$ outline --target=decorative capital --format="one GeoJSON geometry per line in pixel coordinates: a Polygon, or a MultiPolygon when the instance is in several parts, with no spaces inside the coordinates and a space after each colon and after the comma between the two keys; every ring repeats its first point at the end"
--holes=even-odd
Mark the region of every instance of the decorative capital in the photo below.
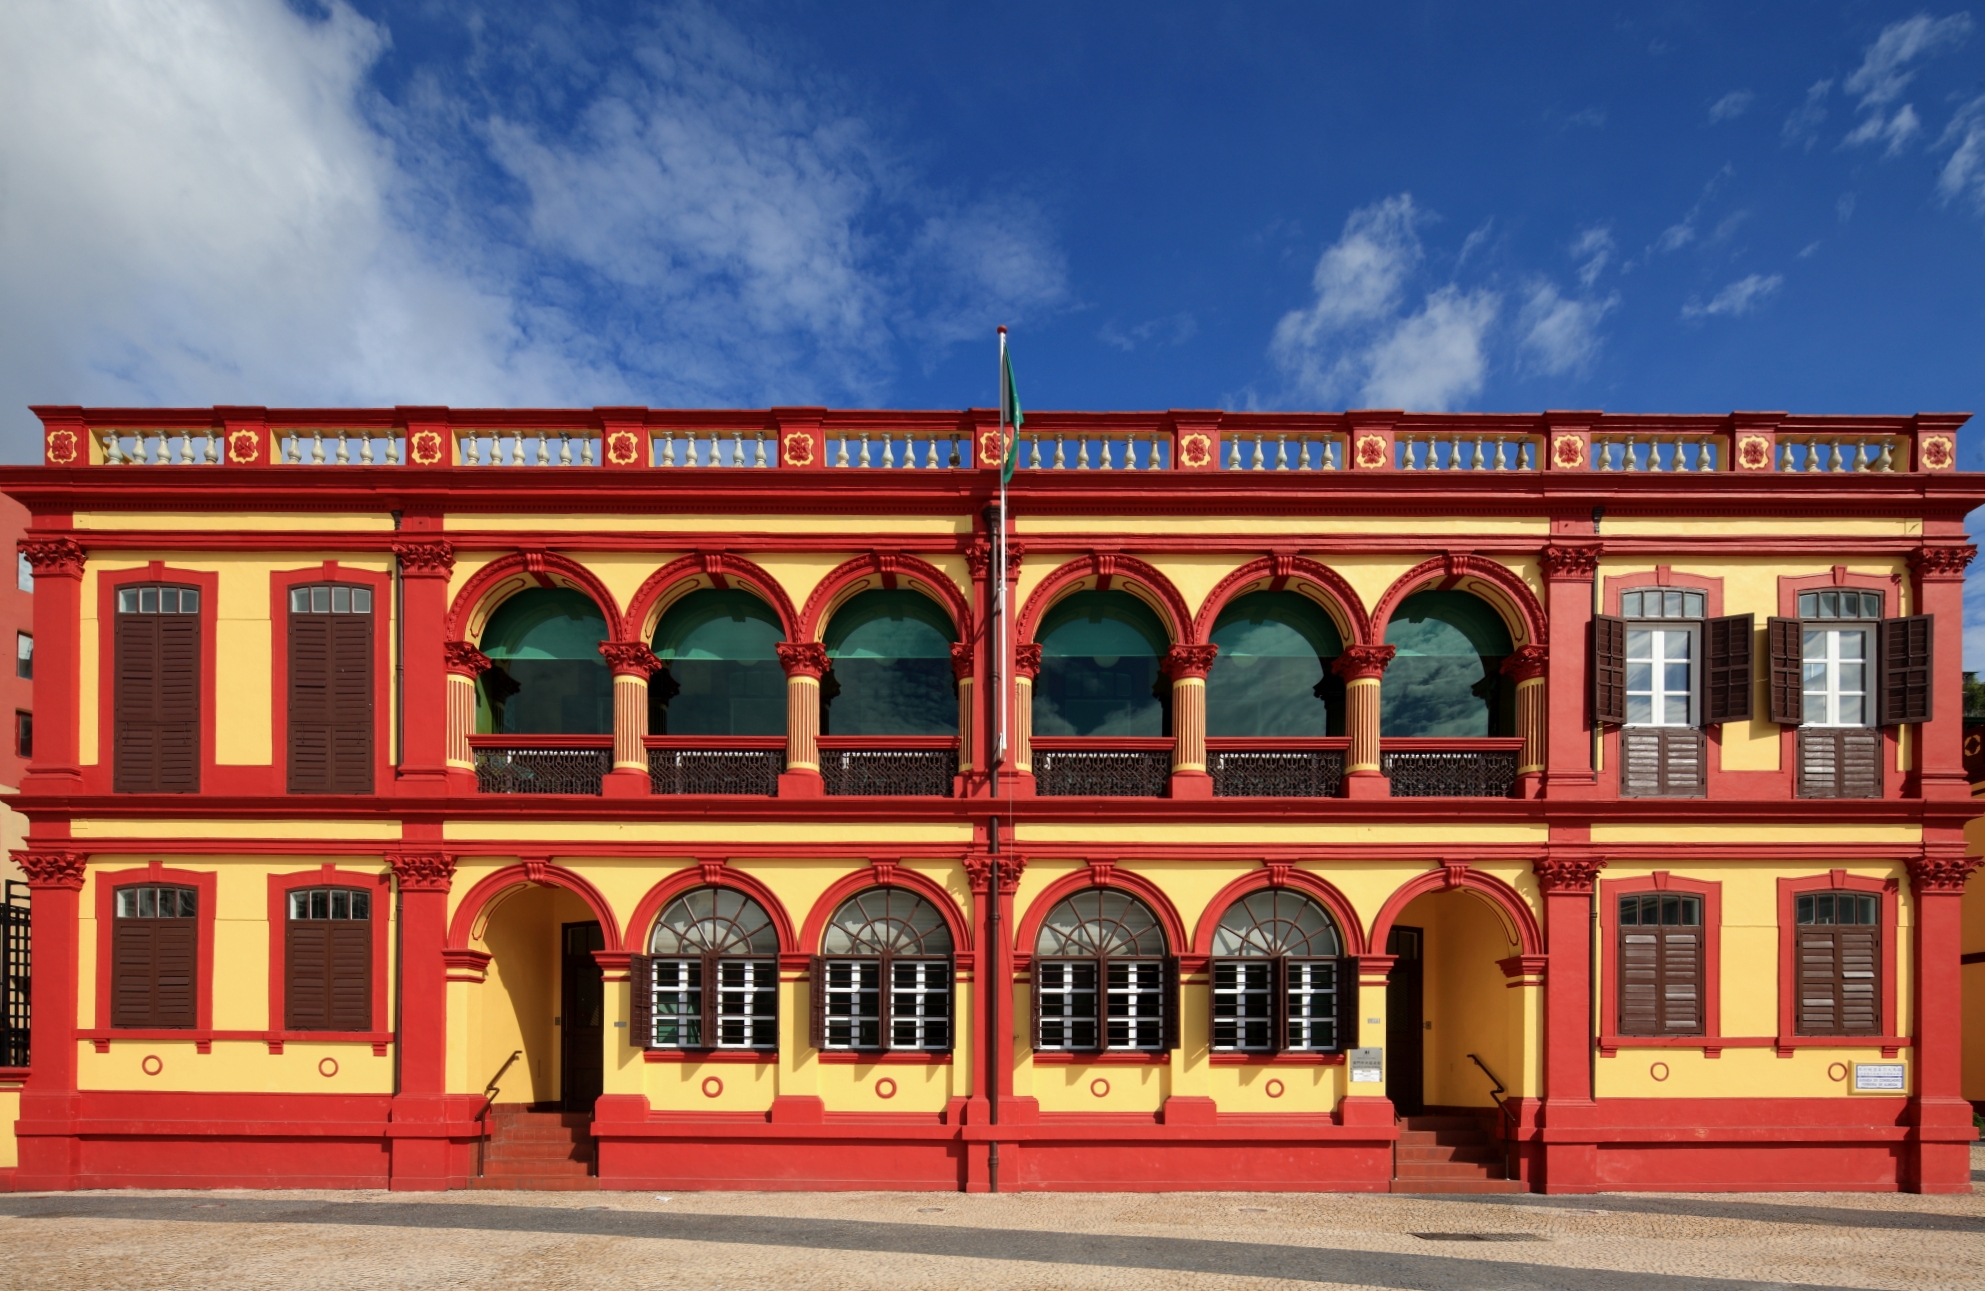
{"type": "Polygon", "coordinates": [[[444,644],[444,653],[447,670],[453,674],[476,678],[493,666],[490,658],[475,646],[465,641],[451,641],[444,644]]]}
{"type": "Polygon", "coordinates": [[[953,673],[956,679],[962,681],[972,678],[974,674],[973,648],[969,642],[954,642],[950,647],[953,673]]]}
{"type": "Polygon", "coordinates": [[[1019,643],[1015,648],[1015,676],[1032,679],[1038,677],[1042,664],[1042,648],[1040,643],[1019,643]]]}
{"type": "Polygon", "coordinates": [[[698,858],[698,865],[702,880],[707,885],[716,886],[722,882],[727,866],[727,858],[720,856],[698,858]]]}
{"type": "Polygon", "coordinates": [[[399,561],[402,575],[408,577],[426,577],[447,578],[452,572],[455,557],[452,545],[446,542],[401,542],[393,544],[393,550],[399,561]]]}
{"type": "Polygon", "coordinates": [[[872,859],[871,868],[873,882],[879,886],[890,886],[895,883],[900,861],[892,858],[872,859]]]}
{"type": "Polygon", "coordinates": [[[1204,679],[1214,662],[1218,649],[1217,645],[1209,643],[1173,646],[1167,653],[1162,664],[1163,673],[1175,681],[1192,678],[1204,679]]]}
{"type": "Polygon", "coordinates": [[[1111,884],[1117,864],[1114,859],[1104,858],[1092,858],[1087,861],[1092,883],[1099,887],[1107,887],[1111,884]]]}
{"type": "Polygon", "coordinates": [[[1906,862],[1914,890],[1919,894],[1932,892],[1962,894],[1970,876],[1985,858],[1957,854],[1915,857],[1906,862]]]}
{"type": "Polygon", "coordinates": [[[1500,672],[1518,683],[1543,677],[1547,670],[1548,650],[1541,645],[1529,644],[1519,648],[1503,661],[1500,672]]]}
{"type": "Polygon", "coordinates": [[[86,550],[77,542],[68,538],[23,540],[19,545],[19,549],[29,562],[35,577],[39,578],[51,576],[81,578],[87,558],[86,550]]]}
{"type": "Polygon", "coordinates": [[[1532,867],[1542,889],[1546,894],[1591,892],[1597,875],[1607,865],[1604,859],[1589,857],[1544,857],[1532,860],[1532,867]]]}
{"type": "Polygon", "coordinates": [[[455,866],[453,858],[441,853],[392,853],[385,856],[402,891],[431,891],[445,893],[450,889],[455,866]]]}
{"type": "Polygon", "coordinates": [[[77,891],[83,887],[87,861],[87,857],[71,852],[57,851],[15,850],[10,853],[14,862],[25,872],[30,888],[47,888],[77,891]]]}
{"type": "MultiPolygon", "coordinates": [[[[1011,895],[1016,891],[1026,865],[1025,857],[1018,854],[1002,854],[997,858],[999,865],[999,890],[1002,895],[1011,895]]],[[[988,854],[967,855],[965,862],[969,882],[974,892],[984,896],[987,892],[994,858],[988,854]]]]}
{"type": "MultiPolygon", "coordinates": [[[[971,577],[975,580],[983,580],[989,576],[991,561],[991,542],[982,538],[975,541],[966,551],[965,556],[971,577]]],[[[1009,584],[1017,580],[1025,550],[1025,544],[1010,538],[1007,543],[1007,577],[1009,584]]]]}
{"type": "Polygon", "coordinates": [[[661,662],[643,642],[601,641],[597,648],[615,676],[637,676],[644,679],[662,667],[661,662]]]}
{"type": "Polygon", "coordinates": [[[780,642],[775,647],[780,664],[788,677],[802,676],[818,679],[830,668],[824,644],[813,642],[780,642]]]}
{"type": "Polygon", "coordinates": [[[1463,860],[1444,860],[1440,862],[1443,873],[1443,890],[1451,891],[1461,886],[1464,878],[1470,868],[1470,862],[1463,860]]]}
{"type": "Polygon", "coordinates": [[[1287,886],[1289,879],[1294,867],[1292,862],[1272,860],[1265,860],[1263,863],[1269,874],[1269,882],[1271,887],[1279,888],[1287,886]]]}
{"type": "Polygon", "coordinates": [[[1977,555],[1977,546],[1968,544],[1947,544],[1921,547],[1909,553],[1908,562],[1920,581],[1962,581],[1967,564],[1977,555]]]}
{"type": "Polygon", "coordinates": [[[1381,677],[1397,652],[1397,647],[1390,645],[1355,645],[1346,647],[1342,653],[1332,664],[1332,670],[1341,678],[1347,681],[1381,677]]]}
{"type": "Polygon", "coordinates": [[[1546,578],[1553,581],[1590,581],[1596,574],[1602,549],[1598,544],[1574,546],[1552,544],[1544,548],[1540,556],[1540,563],[1546,578]]]}

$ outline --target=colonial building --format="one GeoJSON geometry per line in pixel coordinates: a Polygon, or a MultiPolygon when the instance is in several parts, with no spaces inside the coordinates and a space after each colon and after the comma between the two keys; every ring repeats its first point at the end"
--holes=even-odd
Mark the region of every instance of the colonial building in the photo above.
{"type": "Polygon", "coordinates": [[[1003,517],[992,412],[45,409],[44,465],[0,471],[0,487],[31,510],[37,726],[23,793],[34,940],[32,1056],[12,1128],[18,1189],[166,1186],[747,1188],[1814,1189],[1968,1190],[1972,1116],[1961,1087],[1960,912],[1972,802],[1961,749],[1962,522],[1985,483],[1954,470],[1959,415],[1897,417],[1140,413],[1031,416],[1003,517]]]}

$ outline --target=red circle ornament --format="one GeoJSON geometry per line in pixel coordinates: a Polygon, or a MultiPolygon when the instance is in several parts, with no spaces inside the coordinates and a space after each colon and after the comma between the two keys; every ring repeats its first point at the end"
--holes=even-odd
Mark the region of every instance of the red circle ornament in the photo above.
{"type": "Polygon", "coordinates": [[[894,1097],[897,1092],[897,1083],[889,1077],[882,1077],[875,1082],[875,1091],[878,1097],[886,1100],[894,1097]]]}
{"type": "Polygon", "coordinates": [[[1283,1096],[1285,1089],[1284,1082],[1279,1079],[1270,1079],[1264,1086],[1264,1092],[1270,1099],[1278,1099],[1283,1096]]]}
{"type": "Polygon", "coordinates": [[[322,1077],[329,1078],[336,1076],[339,1070],[339,1065],[335,1058],[327,1056],[320,1060],[317,1066],[317,1070],[322,1077]]]}
{"type": "Polygon", "coordinates": [[[1829,1079],[1837,1083],[1845,1080],[1848,1074],[1848,1068],[1844,1063],[1836,1062],[1829,1065],[1827,1072],[1829,1079]]]}
{"type": "Polygon", "coordinates": [[[77,456],[76,434],[73,430],[65,428],[57,428],[49,431],[46,440],[46,453],[49,463],[57,465],[67,465],[73,463],[77,456]]]}
{"type": "Polygon", "coordinates": [[[1093,1096],[1099,1098],[1106,1097],[1110,1091],[1110,1082],[1106,1079],[1099,1077],[1090,1082],[1089,1089],[1093,1096]]]}
{"type": "Polygon", "coordinates": [[[705,1077],[701,1083],[701,1091],[706,1098],[716,1098],[723,1093],[724,1086],[723,1081],[718,1077],[713,1075],[705,1077]]]}
{"type": "Polygon", "coordinates": [[[156,1055],[146,1055],[141,1061],[141,1070],[148,1076],[158,1076],[163,1070],[163,1060],[156,1055]]]}
{"type": "Polygon", "coordinates": [[[1948,436],[1924,436],[1919,443],[1919,462],[1924,469],[1933,470],[1942,470],[1951,468],[1955,462],[1954,446],[1952,441],[1948,436]]]}
{"type": "Polygon", "coordinates": [[[1649,1072],[1651,1078],[1657,1082],[1665,1082],[1671,1074],[1669,1066],[1665,1062],[1657,1061],[1650,1065],[1649,1072]]]}

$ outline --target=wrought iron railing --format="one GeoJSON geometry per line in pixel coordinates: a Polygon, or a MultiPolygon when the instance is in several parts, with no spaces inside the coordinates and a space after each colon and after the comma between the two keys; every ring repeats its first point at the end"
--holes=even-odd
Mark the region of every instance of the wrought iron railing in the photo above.
{"type": "Polygon", "coordinates": [[[612,755],[610,737],[545,737],[539,738],[471,737],[479,793],[489,794],[534,794],[601,795],[612,755]]]}
{"type": "Polygon", "coordinates": [[[1208,740],[1208,765],[1215,797],[1336,797],[1341,790],[1348,739],[1280,741],[1214,738],[1208,740]]]}
{"type": "Polygon", "coordinates": [[[0,982],[0,1066],[23,1068],[30,1066],[31,924],[29,887],[16,879],[5,883],[4,904],[0,904],[0,972],[4,972],[4,982],[0,982]]]}
{"type": "Polygon", "coordinates": [[[876,740],[862,739],[857,746],[852,737],[820,737],[820,764],[825,793],[829,796],[916,796],[951,797],[959,767],[956,741],[947,739],[892,740],[889,747],[879,747],[876,740]]]}
{"type": "Polygon", "coordinates": [[[1169,787],[1172,752],[1171,739],[1111,740],[1107,741],[1061,737],[1053,740],[1037,738],[1033,741],[1033,761],[1037,796],[1164,797],[1169,787]]]}
{"type": "Polygon", "coordinates": [[[763,744],[705,745],[693,747],[651,742],[647,750],[651,792],[658,795],[713,794],[774,796],[784,764],[784,739],[776,738],[763,744]]]}
{"type": "Polygon", "coordinates": [[[1486,738],[1478,739],[1400,739],[1381,742],[1381,772],[1389,778],[1391,797],[1464,797],[1487,798],[1512,796],[1523,741],[1515,738],[1486,738]]]}

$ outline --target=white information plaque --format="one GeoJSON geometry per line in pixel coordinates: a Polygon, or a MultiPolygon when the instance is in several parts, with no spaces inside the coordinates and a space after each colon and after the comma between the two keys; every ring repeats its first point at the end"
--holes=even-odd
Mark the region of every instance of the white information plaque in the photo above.
{"type": "Polygon", "coordinates": [[[1883,1062],[1873,1063],[1857,1062],[1852,1064],[1852,1087],[1855,1092],[1907,1093],[1905,1064],[1898,1062],[1883,1062]]]}
{"type": "Polygon", "coordinates": [[[1383,1078],[1382,1047],[1350,1049],[1349,1059],[1351,1083],[1381,1083],[1383,1078]]]}

